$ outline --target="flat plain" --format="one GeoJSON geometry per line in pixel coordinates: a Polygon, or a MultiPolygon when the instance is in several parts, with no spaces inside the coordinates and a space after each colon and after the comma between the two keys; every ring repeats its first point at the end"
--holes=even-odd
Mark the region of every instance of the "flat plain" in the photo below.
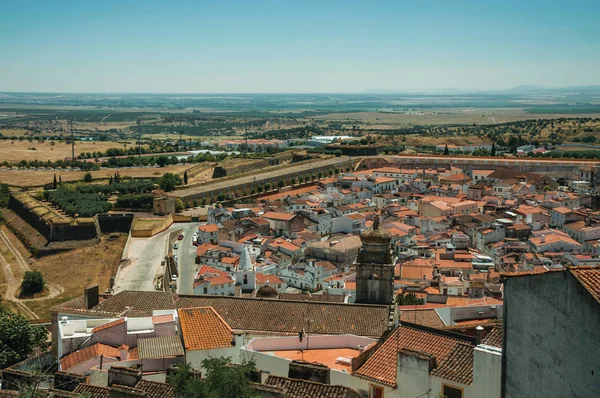
{"type": "MultiPolygon", "coordinates": [[[[71,181],[82,180],[85,173],[84,171],[66,171],[62,170],[50,171],[22,170],[0,170],[0,182],[15,186],[22,187],[39,186],[52,182],[54,175],[61,177],[64,182],[71,181]]],[[[107,169],[95,171],[91,171],[93,179],[102,178],[108,178],[117,172],[123,177],[135,177],[156,178],[168,172],[182,175],[184,171],[190,168],[190,165],[175,165],[171,166],[166,166],[162,168],[151,167],[147,168],[107,169]]]]}
{"type": "MultiPolygon", "coordinates": [[[[0,162],[6,161],[13,162],[17,162],[21,160],[56,161],[71,157],[71,144],[64,141],[46,140],[41,141],[35,140],[30,141],[26,140],[4,140],[0,142],[0,162]]],[[[75,146],[75,157],[84,152],[103,152],[111,148],[117,148],[124,149],[133,145],[135,143],[129,142],[76,141],[75,146]]]]}

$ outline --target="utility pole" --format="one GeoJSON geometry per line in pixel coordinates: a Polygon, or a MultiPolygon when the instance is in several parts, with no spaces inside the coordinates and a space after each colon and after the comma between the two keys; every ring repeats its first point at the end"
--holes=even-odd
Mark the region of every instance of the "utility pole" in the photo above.
{"type": "Polygon", "coordinates": [[[141,160],[141,121],[138,117],[137,123],[138,141],[138,159],[141,160]]]}
{"type": "Polygon", "coordinates": [[[179,151],[181,151],[182,139],[182,121],[180,116],[179,123],[179,133],[180,137],[179,142],[179,151]]]}
{"type": "Polygon", "coordinates": [[[72,163],[75,164],[74,145],[75,145],[74,140],[73,121],[73,116],[70,120],[71,139],[72,153],[72,163]]]}
{"type": "Polygon", "coordinates": [[[248,152],[248,144],[247,129],[247,125],[246,118],[244,118],[244,127],[245,145],[245,152],[244,157],[247,158],[248,152]]]}

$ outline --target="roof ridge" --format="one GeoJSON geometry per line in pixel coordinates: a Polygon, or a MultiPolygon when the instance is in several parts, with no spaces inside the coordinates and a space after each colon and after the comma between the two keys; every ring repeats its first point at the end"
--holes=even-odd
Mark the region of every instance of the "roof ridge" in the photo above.
{"type": "MultiPolygon", "coordinates": [[[[388,305],[380,304],[373,304],[351,303],[342,303],[322,301],[308,301],[285,299],[275,299],[256,297],[227,296],[218,296],[206,294],[193,295],[189,294],[180,294],[182,295],[177,295],[179,299],[183,297],[184,298],[197,297],[206,297],[224,299],[252,300],[260,301],[261,300],[271,300],[281,302],[304,303],[317,304],[324,304],[322,303],[340,305],[346,307],[350,306],[359,307],[377,308],[378,307],[388,307],[388,305]]],[[[195,308],[194,306],[189,308],[195,308]]]]}

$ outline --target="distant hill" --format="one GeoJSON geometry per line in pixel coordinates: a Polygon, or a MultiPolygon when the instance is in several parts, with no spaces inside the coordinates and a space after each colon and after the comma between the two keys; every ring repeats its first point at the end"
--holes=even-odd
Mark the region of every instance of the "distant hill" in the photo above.
{"type": "Polygon", "coordinates": [[[530,85],[523,85],[506,90],[506,92],[513,93],[533,94],[548,93],[577,93],[596,94],[600,94],[600,86],[596,85],[577,86],[573,86],[550,88],[536,86],[530,85]]]}
{"type": "Polygon", "coordinates": [[[600,86],[596,85],[577,86],[557,87],[544,87],[532,85],[523,85],[503,90],[468,89],[448,88],[418,89],[404,89],[400,90],[388,89],[367,89],[360,92],[366,94],[437,94],[444,95],[467,94],[545,94],[570,93],[593,94],[600,94],[600,86]]]}

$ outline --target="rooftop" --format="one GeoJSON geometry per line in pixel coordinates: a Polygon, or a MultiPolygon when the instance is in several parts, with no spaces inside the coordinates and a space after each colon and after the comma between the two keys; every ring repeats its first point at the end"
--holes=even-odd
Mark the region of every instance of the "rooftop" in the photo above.
{"type": "Polygon", "coordinates": [[[233,343],[233,332],[229,326],[220,315],[218,315],[212,307],[199,307],[195,308],[186,308],[178,310],[181,326],[181,332],[184,342],[186,351],[195,350],[205,350],[231,347],[233,343]]]}
{"type": "Polygon", "coordinates": [[[359,377],[391,387],[396,388],[397,362],[399,352],[404,349],[414,350],[433,355],[436,359],[437,367],[431,373],[449,380],[469,385],[472,381],[473,375],[473,362],[472,358],[474,346],[465,340],[450,337],[446,334],[440,334],[407,326],[401,325],[390,334],[382,345],[378,347],[358,370],[354,374],[359,377]]]}
{"type": "Polygon", "coordinates": [[[323,364],[332,369],[344,370],[350,373],[351,369],[351,359],[357,357],[360,352],[358,349],[350,348],[327,348],[325,349],[291,350],[271,351],[271,353],[276,356],[292,360],[301,360],[309,362],[315,362],[323,364]]]}

